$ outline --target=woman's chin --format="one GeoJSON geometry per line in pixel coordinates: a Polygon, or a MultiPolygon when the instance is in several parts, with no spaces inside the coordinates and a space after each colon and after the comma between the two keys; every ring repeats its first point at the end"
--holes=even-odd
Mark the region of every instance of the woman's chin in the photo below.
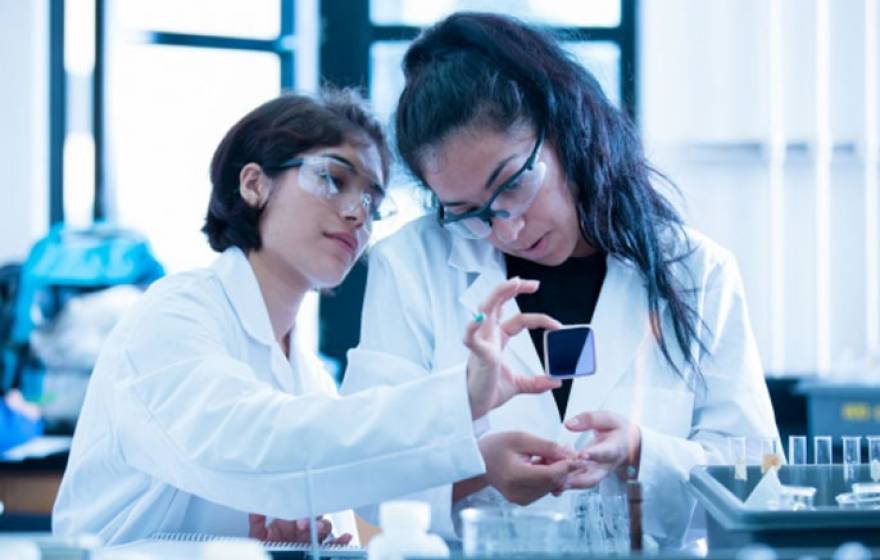
{"type": "Polygon", "coordinates": [[[344,282],[352,267],[350,266],[341,266],[334,264],[333,266],[321,267],[321,269],[312,271],[309,277],[312,288],[318,290],[331,289],[337,287],[344,282]]]}

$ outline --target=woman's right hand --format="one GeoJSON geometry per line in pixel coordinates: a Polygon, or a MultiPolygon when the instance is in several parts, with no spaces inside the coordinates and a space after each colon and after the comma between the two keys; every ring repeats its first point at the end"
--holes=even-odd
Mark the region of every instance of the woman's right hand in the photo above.
{"type": "Polygon", "coordinates": [[[497,489],[507,500],[520,505],[526,505],[550,493],[558,494],[570,486],[569,475],[576,476],[584,467],[583,461],[578,460],[574,451],[547,440],[522,432],[501,432],[487,435],[479,440],[479,445],[486,467],[485,481],[497,489]]]}
{"type": "Polygon", "coordinates": [[[562,327],[559,322],[544,314],[520,313],[502,322],[501,318],[504,303],[520,294],[536,292],[539,285],[538,281],[512,278],[499,285],[480,308],[481,315],[468,325],[464,343],[471,351],[467,366],[467,385],[473,418],[480,418],[493,409],[503,404],[515,395],[522,393],[540,393],[560,386],[560,382],[545,376],[528,376],[513,373],[502,361],[503,351],[509,339],[525,329],[542,328],[552,330],[562,327]]]}
{"type": "MultiPolygon", "coordinates": [[[[274,519],[267,525],[267,516],[253,513],[249,515],[249,537],[263,541],[294,543],[310,543],[310,522],[308,518],[293,520],[274,519]]],[[[338,537],[333,538],[326,542],[332,531],[332,523],[328,520],[319,515],[315,520],[318,543],[325,544],[348,545],[353,538],[351,534],[346,533],[338,537]]]]}

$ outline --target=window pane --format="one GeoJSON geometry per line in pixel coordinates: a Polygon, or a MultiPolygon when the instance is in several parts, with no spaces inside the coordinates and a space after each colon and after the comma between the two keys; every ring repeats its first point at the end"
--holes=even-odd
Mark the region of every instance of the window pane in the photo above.
{"type": "Polygon", "coordinates": [[[279,94],[279,59],[273,54],[137,44],[118,45],[113,51],[116,55],[110,62],[107,93],[108,105],[108,158],[112,166],[108,171],[109,188],[115,195],[115,211],[120,223],[139,230],[148,236],[158,256],[171,271],[207,264],[213,256],[201,231],[210,193],[208,170],[212,154],[223,135],[239,118],[259,104],[279,94]]]}
{"type": "MultiPolygon", "coordinates": [[[[391,118],[404,83],[401,62],[409,43],[405,42],[379,42],[371,47],[371,68],[370,97],[374,109],[383,121],[391,126],[391,118]]],[[[578,60],[592,72],[601,85],[605,93],[616,106],[620,107],[620,49],[616,44],[609,42],[569,42],[564,45],[566,49],[573,53],[578,60]]]]}
{"type": "Polygon", "coordinates": [[[236,0],[118,0],[109,4],[114,23],[129,31],[147,30],[209,35],[271,39],[278,37],[280,30],[280,0],[251,0],[244,2],[236,0]]]}
{"type": "Polygon", "coordinates": [[[607,96],[615,106],[620,107],[620,49],[616,44],[609,42],[573,42],[565,44],[565,48],[574,54],[581,63],[592,72],[599,82],[607,96]]]}
{"type": "Polygon", "coordinates": [[[370,101],[374,110],[382,121],[391,126],[391,119],[404,84],[404,78],[401,66],[402,59],[410,42],[378,42],[371,45],[370,101]]]}
{"type": "MultiPolygon", "coordinates": [[[[372,107],[383,123],[387,125],[389,131],[393,133],[392,117],[404,83],[404,79],[400,64],[409,42],[381,42],[372,44],[370,53],[371,59],[370,96],[372,107]]],[[[424,196],[412,183],[402,166],[396,165],[392,171],[390,196],[394,197],[399,213],[389,220],[376,222],[371,240],[374,243],[394,232],[408,222],[426,213],[424,196]]]]}
{"type": "Polygon", "coordinates": [[[574,0],[549,2],[545,0],[435,0],[429,3],[421,0],[372,0],[371,5],[371,20],[379,24],[399,24],[419,26],[429,25],[453,12],[461,10],[498,12],[511,15],[535,23],[563,26],[608,27],[618,27],[621,17],[621,0],[574,0]]]}

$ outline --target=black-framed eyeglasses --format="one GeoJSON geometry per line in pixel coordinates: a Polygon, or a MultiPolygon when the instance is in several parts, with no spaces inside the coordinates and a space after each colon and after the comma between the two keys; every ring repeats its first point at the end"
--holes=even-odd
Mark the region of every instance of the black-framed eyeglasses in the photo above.
{"type": "Polygon", "coordinates": [[[537,137],[533,149],[524,164],[513,175],[498,186],[487,202],[476,209],[461,213],[456,213],[441,205],[438,216],[441,224],[466,237],[475,238],[486,238],[491,232],[493,218],[510,219],[523,215],[540,191],[546,171],[546,165],[537,159],[543,144],[545,132],[543,127],[537,137]]]}

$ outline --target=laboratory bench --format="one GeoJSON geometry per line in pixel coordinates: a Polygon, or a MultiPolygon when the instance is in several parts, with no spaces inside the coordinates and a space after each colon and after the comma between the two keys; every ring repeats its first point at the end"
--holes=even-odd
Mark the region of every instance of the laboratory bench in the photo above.
{"type": "Polygon", "coordinates": [[[4,513],[0,517],[0,532],[19,531],[45,531],[50,529],[51,512],[67,462],[70,437],[48,437],[29,442],[30,447],[24,449],[18,454],[5,454],[0,461],[0,500],[4,505],[4,513]]]}

